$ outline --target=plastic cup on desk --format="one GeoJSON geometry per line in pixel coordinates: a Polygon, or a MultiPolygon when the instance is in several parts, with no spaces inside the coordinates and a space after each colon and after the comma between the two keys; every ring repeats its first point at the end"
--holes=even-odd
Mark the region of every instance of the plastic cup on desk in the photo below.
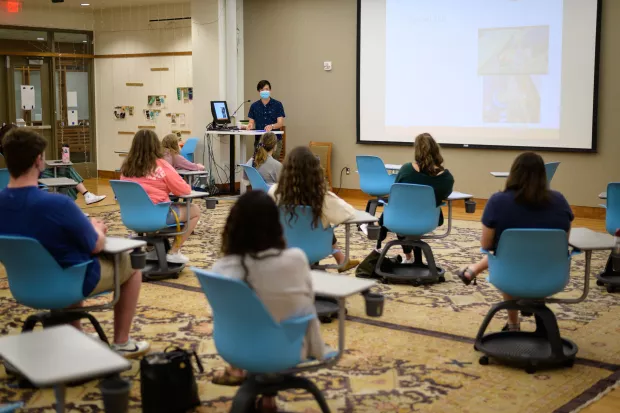
{"type": "Polygon", "coordinates": [[[128,411],[129,397],[131,386],[130,382],[117,376],[116,376],[101,380],[100,389],[102,394],[104,406],[104,411],[107,413],[125,413],[128,411]]]}

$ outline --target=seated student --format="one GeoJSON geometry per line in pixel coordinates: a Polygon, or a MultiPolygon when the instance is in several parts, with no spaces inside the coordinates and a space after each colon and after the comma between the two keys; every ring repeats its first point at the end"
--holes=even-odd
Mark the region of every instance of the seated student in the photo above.
{"type": "MultiPolygon", "coordinates": [[[[343,200],[327,189],[324,173],[319,160],[308,147],[299,147],[294,149],[286,157],[278,183],[273,185],[268,192],[276,201],[279,206],[283,206],[291,217],[293,213],[292,206],[310,206],[313,214],[313,225],[317,226],[321,222],[326,229],[330,225],[339,225],[355,216],[355,209],[343,200]]],[[[359,260],[350,260],[345,267],[339,269],[339,272],[344,272],[359,265],[359,260]]],[[[346,256],[338,249],[333,255],[338,264],[342,264],[346,256]]],[[[332,248],[337,250],[337,241],[334,236],[332,248]]]]}
{"type": "MultiPolygon", "coordinates": [[[[532,152],[526,152],[516,158],[511,168],[504,192],[496,193],[488,200],[482,218],[482,230],[481,247],[490,250],[496,249],[502,232],[507,229],[522,228],[561,229],[569,233],[574,216],[568,203],[561,193],[549,189],[544,163],[541,156],[532,152]]],[[[457,274],[466,285],[470,284],[480,273],[488,268],[488,257],[484,256],[482,260],[461,270],[457,274]]],[[[518,312],[514,310],[509,310],[508,325],[504,328],[513,331],[519,331],[520,327],[518,312]]],[[[512,300],[510,296],[503,294],[504,300],[512,300]]]]}
{"type": "MultiPolygon", "coordinates": [[[[91,296],[114,289],[114,264],[112,258],[100,254],[104,247],[107,228],[103,222],[97,219],[89,220],[79,208],[68,197],[39,190],[38,179],[40,172],[45,168],[44,153],[47,144],[45,139],[32,130],[24,128],[17,128],[7,134],[4,140],[4,153],[10,176],[9,184],[0,194],[0,214],[11,219],[0,219],[0,234],[36,238],[64,268],[90,260],[94,261],[87,267],[83,290],[84,296],[91,296]]],[[[146,342],[141,342],[128,338],[134,316],[141,286],[141,271],[132,269],[129,254],[124,254],[120,262],[121,298],[114,308],[114,337],[112,348],[126,357],[132,357],[146,352],[150,345],[146,342]]]]}
{"type": "MultiPolygon", "coordinates": [[[[303,251],[296,248],[287,248],[279,216],[279,211],[273,200],[262,191],[251,191],[241,196],[231,210],[226,222],[222,237],[222,252],[224,256],[213,265],[213,272],[245,281],[254,291],[277,323],[295,316],[301,316],[315,313],[314,295],[308,261],[303,251]]],[[[305,360],[311,357],[320,360],[330,351],[322,339],[318,319],[314,318],[309,324],[299,360],[305,360]]],[[[223,385],[240,385],[246,376],[243,370],[228,366],[222,373],[215,376],[212,383],[223,385]]],[[[263,397],[262,408],[275,405],[275,399],[263,397]]]]}
{"type": "MultiPolygon", "coordinates": [[[[62,177],[72,179],[78,183],[75,188],[61,189],[60,192],[69,196],[74,200],[76,200],[78,191],[83,195],[86,205],[97,203],[105,199],[106,195],[99,196],[88,191],[83,184],[84,180],[71,165],[66,167],[56,168],[57,177],[62,177]]],[[[15,124],[5,124],[0,130],[0,154],[2,154],[3,150],[1,142],[3,138],[10,130],[18,128],[15,124]]],[[[54,178],[54,168],[48,168],[41,172],[39,178],[54,178]]]]}
{"type": "Polygon", "coordinates": [[[266,132],[261,137],[253,157],[246,164],[256,169],[268,185],[272,185],[277,183],[282,168],[282,164],[272,156],[277,144],[277,139],[275,134],[271,132],[266,132]]]}
{"type": "MultiPolygon", "coordinates": [[[[161,144],[155,132],[148,130],[140,130],[135,135],[128,155],[121,168],[121,180],[133,181],[139,183],[144,189],[153,203],[170,202],[169,193],[178,196],[191,194],[191,188],[168,162],[163,159],[163,153],[161,144]]],[[[196,227],[200,216],[200,211],[197,205],[190,204],[189,218],[186,204],[175,203],[170,206],[167,224],[172,225],[178,222],[187,222],[189,228],[181,237],[179,242],[173,245],[166,258],[169,263],[187,264],[190,260],[180,252],[181,247],[196,227]]]]}
{"type": "Polygon", "coordinates": [[[205,169],[204,165],[191,162],[181,155],[180,154],[180,149],[177,135],[173,134],[167,134],[162,141],[163,155],[163,159],[165,160],[176,169],[195,171],[204,171],[205,169]]]}
{"type": "MultiPolygon", "coordinates": [[[[404,164],[395,179],[395,183],[401,183],[423,185],[432,187],[435,195],[436,205],[438,206],[453,192],[454,178],[450,172],[443,167],[443,158],[440,151],[440,147],[429,133],[424,133],[417,136],[414,145],[414,162],[404,164]]],[[[376,245],[376,249],[366,258],[358,270],[359,271],[363,269],[364,272],[374,272],[374,265],[380,256],[382,245],[382,241],[387,237],[388,229],[383,226],[383,214],[378,221],[381,226],[379,238],[376,245]]],[[[414,260],[413,253],[413,248],[409,246],[403,246],[402,248],[407,258],[402,263],[412,263],[414,260]]],[[[443,213],[440,212],[438,226],[443,225],[444,220],[443,213]]]]}

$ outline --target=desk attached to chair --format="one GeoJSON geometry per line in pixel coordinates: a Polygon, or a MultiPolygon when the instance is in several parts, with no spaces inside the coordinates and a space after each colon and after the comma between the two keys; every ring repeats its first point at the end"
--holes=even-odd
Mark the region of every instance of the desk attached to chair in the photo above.
{"type": "Polygon", "coordinates": [[[78,183],[72,179],[68,178],[43,178],[38,180],[39,184],[43,185],[51,189],[52,192],[58,192],[58,188],[69,187],[74,187],[78,185],[78,183]]]}

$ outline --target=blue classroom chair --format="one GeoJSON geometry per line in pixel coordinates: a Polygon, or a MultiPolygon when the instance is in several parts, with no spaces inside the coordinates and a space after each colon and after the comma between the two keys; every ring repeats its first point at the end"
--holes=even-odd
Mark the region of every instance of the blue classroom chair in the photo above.
{"type": "Polygon", "coordinates": [[[9,174],[8,169],[4,168],[6,169],[0,169],[0,191],[7,187],[8,186],[9,178],[9,174]]]}
{"type": "Polygon", "coordinates": [[[228,363],[248,372],[248,376],[233,398],[231,413],[242,413],[253,411],[257,398],[261,395],[277,395],[278,392],[293,389],[301,389],[310,392],[318,403],[323,413],[329,413],[329,408],[321,392],[314,383],[305,377],[297,376],[301,372],[315,370],[328,363],[300,365],[307,361],[300,358],[304,339],[309,322],[315,318],[314,314],[287,319],[279,323],[274,320],[261,301],[247,284],[239,280],[226,277],[192,267],[213,311],[213,336],[218,353],[228,363]]]}
{"type": "Polygon", "coordinates": [[[252,187],[252,190],[260,190],[265,192],[269,192],[268,191],[270,187],[265,181],[258,171],[254,167],[247,165],[240,165],[243,169],[252,187]]]}
{"type": "Polygon", "coordinates": [[[194,162],[194,154],[197,146],[198,140],[198,138],[194,137],[188,139],[187,140],[181,149],[180,154],[182,156],[186,159],[191,162],[194,162]]]}
{"type": "Polygon", "coordinates": [[[119,299],[120,289],[120,279],[119,274],[115,273],[114,278],[116,285],[113,299],[106,304],[86,307],[72,308],[67,308],[87,298],[83,294],[83,286],[87,267],[92,261],[88,261],[66,268],[62,268],[46,249],[36,240],[31,238],[16,236],[0,235],[0,261],[5,267],[11,293],[18,303],[39,310],[50,310],[31,315],[25,321],[22,328],[22,332],[32,331],[39,321],[44,327],[65,324],[87,318],[93,325],[101,340],[108,343],[106,336],[97,320],[89,312],[112,308],[119,299]]]}
{"type": "MultiPolygon", "coordinates": [[[[117,180],[111,180],[110,182],[121,211],[121,220],[126,227],[139,235],[135,239],[142,239],[155,248],[156,256],[146,257],[149,262],[142,272],[144,281],[155,280],[160,280],[168,278],[178,278],[178,274],[185,268],[185,264],[168,263],[166,260],[167,252],[172,248],[169,239],[183,234],[187,229],[182,221],[180,224],[181,230],[178,230],[176,224],[170,225],[166,222],[171,202],[154,204],[140,184],[134,182],[117,180]]],[[[189,217],[189,201],[187,205],[189,217]]]]}
{"type": "MultiPolygon", "coordinates": [[[[607,204],[602,206],[606,208],[606,230],[611,235],[615,235],[616,231],[620,228],[620,183],[609,183],[607,187],[607,204]]],[[[614,270],[613,259],[612,252],[609,257],[604,270],[600,273],[596,275],[597,280],[596,282],[598,286],[606,286],[607,292],[612,293],[619,289],[620,289],[620,271],[614,270]]]]}
{"type": "Polygon", "coordinates": [[[439,235],[430,235],[438,226],[441,208],[436,206],[436,201],[433,188],[429,186],[401,183],[392,185],[389,195],[389,203],[386,203],[383,218],[383,226],[403,239],[390,241],[383,248],[374,272],[385,282],[391,281],[410,282],[416,287],[424,283],[445,282],[445,270],[436,265],[433,252],[429,244],[423,240],[428,239],[439,239],[447,237],[451,230],[451,204],[449,204],[448,226],[446,233],[439,235]],[[390,248],[397,245],[413,247],[414,263],[393,265],[392,272],[385,271],[382,266],[390,248]],[[427,264],[423,264],[422,253],[426,258],[427,264]]]}
{"type": "Polygon", "coordinates": [[[573,365],[578,348],[571,340],[561,339],[556,317],[545,303],[573,303],[577,301],[547,298],[562,291],[569,282],[571,259],[577,252],[568,253],[568,237],[566,231],[555,229],[509,229],[502,233],[495,253],[482,250],[489,258],[489,281],[501,291],[516,298],[493,305],[483,321],[477,335],[474,348],[484,353],[479,362],[484,365],[489,364],[489,357],[508,363],[516,363],[524,365],[528,373],[534,373],[539,366],[551,365],[569,367],[573,365]],[[519,310],[523,313],[533,314],[536,322],[536,332],[523,332],[504,331],[497,333],[484,334],[490,322],[496,313],[502,310],[519,310]]]}
{"type": "Polygon", "coordinates": [[[360,189],[365,193],[376,198],[368,202],[366,211],[374,215],[379,204],[378,200],[385,197],[389,194],[391,187],[395,180],[396,175],[392,175],[388,174],[384,163],[379,157],[362,155],[356,157],[356,161],[360,180],[360,189]]]}

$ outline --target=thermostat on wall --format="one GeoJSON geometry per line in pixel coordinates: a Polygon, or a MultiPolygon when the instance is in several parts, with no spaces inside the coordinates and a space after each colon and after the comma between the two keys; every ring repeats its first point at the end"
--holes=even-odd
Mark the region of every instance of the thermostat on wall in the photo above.
{"type": "Polygon", "coordinates": [[[331,71],[332,69],[332,62],[330,61],[325,61],[324,64],[324,70],[327,71],[331,71]]]}

